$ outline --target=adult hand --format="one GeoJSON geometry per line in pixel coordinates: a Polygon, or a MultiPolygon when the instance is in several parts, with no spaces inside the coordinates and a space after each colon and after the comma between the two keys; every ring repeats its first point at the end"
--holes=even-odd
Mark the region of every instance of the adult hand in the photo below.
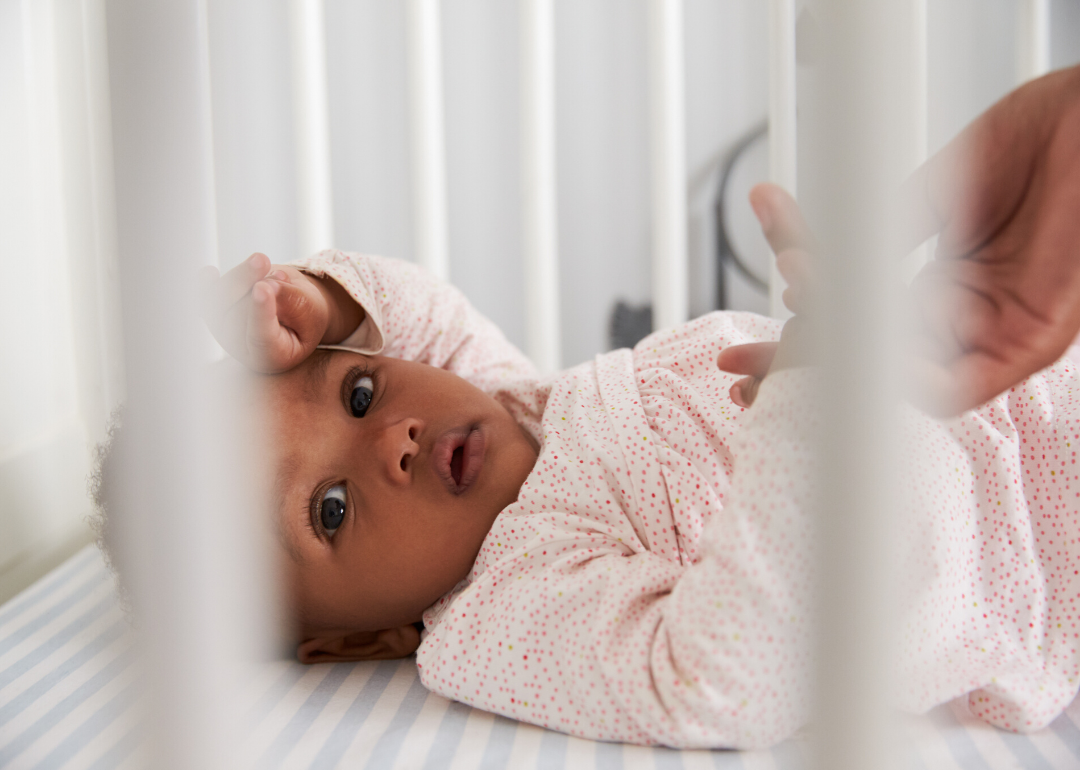
{"type": "Polygon", "coordinates": [[[924,165],[904,184],[904,196],[915,216],[912,246],[939,232],[936,256],[912,283],[912,295],[920,323],[916,327],[918,357],[913,371],[922,394],[922,405],[938,415],[952,415],[986,401],[1061,357],[1080,329],[1080,66],[1044,76],[1015,90],[985,112],[924,165]]]}
{"type": "Polygon", "coordinates": [[[214,267],[205,268],[202,275],[204,319],[216,339],[229,354],[253,370],[269,373],[282,372],[297,366],[311,354],[319,344],[333,344],[343,339],[363,320],[363,310],[332,280],[319,280],[287,265],[272,265],[265,255],[257,253],[220,277],[214,267]]]}

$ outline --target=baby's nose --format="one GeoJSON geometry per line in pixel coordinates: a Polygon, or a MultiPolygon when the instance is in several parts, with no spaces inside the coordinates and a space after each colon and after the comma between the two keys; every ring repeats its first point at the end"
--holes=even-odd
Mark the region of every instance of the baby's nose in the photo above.
{"type": "Polygon", "coordinates": [[[423,421],[412,418],[404,418],[386,428],[381,439],[381,454],[384,462],[387,477],[393,484],[402,485],[407,484],[411,481],[414,463],[420,451],[419,438],[423,428],[423,421]]]}

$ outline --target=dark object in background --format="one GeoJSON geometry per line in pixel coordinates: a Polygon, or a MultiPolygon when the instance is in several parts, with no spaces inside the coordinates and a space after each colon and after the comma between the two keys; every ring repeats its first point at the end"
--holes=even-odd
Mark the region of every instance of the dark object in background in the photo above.
{"type": "Polygon", "coordinates": [[[652,309],[650,304],[639,306],[632,306],[620,299],[614,307],[609,325],[609,337],[610,349],[632,347],[652,331],[652,309]]]}
{"type": "Polygon", "coordinates": [[[729,263],[754,287],[763,293],[768,294],[768,279],[756,275],[734,250],[729,234],[726,219],[726,193],[732,173],[738,160],[756,143],[768,137],[768,123],[766,122],[754,127],[739,139],[728,154],[721,168],[719,183],[714,204],[714,218],[716,230],[716,250],[717,270],[716,305],[718,309],[726,309],[728,305],[725,265],[729,263]]]}
{"type": "MultiPolygon", "coordinates": [[[[768,137],[767,122],[755,126],[736,142],[722,164],[713,211],[716,230],[717,283],[716,290],[716,308],[723,309],[727,308],[726,275],[725,267],[729,262],[753,286],[763,292],[768,293],[767,280],[756,275],[736,253],[729,237],[726,219],[725,195],[732,172],[739,159],[757,142],[768,137]]],[[[613,309],[609,324],[609,349],[632,347],[652,331],[652,305],[633,306],[619,299],[613,309]]]]}

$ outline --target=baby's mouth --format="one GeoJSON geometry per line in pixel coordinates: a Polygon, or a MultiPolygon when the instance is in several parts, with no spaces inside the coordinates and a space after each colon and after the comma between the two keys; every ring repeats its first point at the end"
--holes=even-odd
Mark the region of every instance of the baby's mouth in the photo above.
{"type": "Polygon", "coordinates": [[[456,485],[460,486],[464,451],[464,444],[454,449],[451,459],[450,466],[450,472],[456,485]]]}
{"type": "Polygon", "coordinates": [[[437,440],[431,455],[433,469],[438,477],[442,479],[447,488],[452,494],[459,495],[471,487],[480,473],[483,465],[486,447],[486,439],[483,431],[478,427],[469,426],[450,430],[437,440]]]}

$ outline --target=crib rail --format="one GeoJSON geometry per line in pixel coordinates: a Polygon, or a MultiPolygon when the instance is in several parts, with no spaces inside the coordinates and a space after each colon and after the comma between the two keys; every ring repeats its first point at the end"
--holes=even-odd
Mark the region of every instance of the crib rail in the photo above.
{"type": "Polygon", "coordinates": [[[552,0],[524,0],[521,5],[521,47],[522,186],[523,218],[522,247],[525,271],[526,351],[541,372],[550,373],[561,367],[561,335],[559,289],[556,160],[554,7],[552,0]]]}
{"type": "Polygon", "coordinates": [[[310,254],[335,245],[333,220],[328,93],[327,89],[325,20],[322,0],[290,0],[289,7],[292,45],[294,121],[297,139],[296,146],[298,193],[298,237],[301,253],[310,254]]]}
{"type": "Polygon", "coordinates": [[[438,0],[408,0],[409,97],[410,101],[414,236],[416,256],[419,263],[444,280],[450,278],[450,266],[448,249],[445,138],[441,57],[440,6],[438,0]]]}

